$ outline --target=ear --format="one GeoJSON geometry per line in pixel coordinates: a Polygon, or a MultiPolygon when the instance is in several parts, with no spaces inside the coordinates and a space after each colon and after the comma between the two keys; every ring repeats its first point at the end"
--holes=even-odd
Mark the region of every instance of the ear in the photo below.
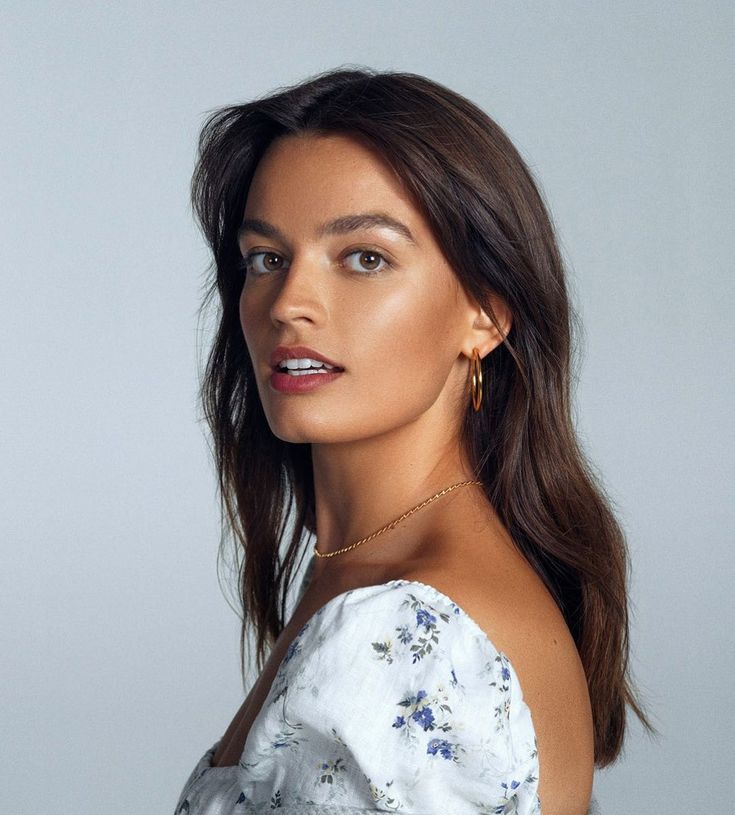
{"type": "Polygon", "coordinates": [[[462,345],[462,351],[467,357],[472,358],[472,349],[476,347],[482,359],[501,343],[508,334],[513,323],[513,317],[507,303],[498,294],[490,294],[483,308],[479,303],[474,303],[469,312],[470,324],[465,341],[462,345]]]}
{"type": "Polygon", "coordinates": [[[484,308],[475,302],[470,311],[471,321],[471,327],[468,331],[466,339],[462,347],[462,351],[468,358],[472,358],[473,349],[477,348],[481,358],[483,358],[502,342],[509,332],[512,324],[512,314],[506,302],[499,295],[491,294],[484,308]]]}

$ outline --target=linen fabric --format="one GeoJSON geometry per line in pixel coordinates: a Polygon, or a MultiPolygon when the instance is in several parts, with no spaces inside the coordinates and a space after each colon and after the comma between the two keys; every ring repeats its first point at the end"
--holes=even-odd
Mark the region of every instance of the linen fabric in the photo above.
{"type": "Polygon", "coordinates": [[[204,753],[182,788],[175,815],[258,815],[276,810],[287,815],[342,815],[384,811],[420,815],[447,813],[454,815],[540,815],[538,750],[530,709],[525,703],[519,679],[507,656],[496,648],[476,622],[447,596],[424,582],[400,579],[350,590],[333,598],[312,615],[296,635],[280,665],[262,708],[250,729],[238,766],[211,767],[218,741],[204,753]]]}

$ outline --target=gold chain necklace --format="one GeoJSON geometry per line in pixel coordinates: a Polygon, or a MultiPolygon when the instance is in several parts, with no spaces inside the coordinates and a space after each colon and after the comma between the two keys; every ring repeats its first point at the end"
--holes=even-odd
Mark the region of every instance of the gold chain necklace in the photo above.
{"type": "Polygon", "coordinates": [[[372,539],[393,527],[403,520],[438,498],[449,492],[460,487],[474,484],[481,485],[484,483],[478,480],[470,480],[455,484],[442,490],[414,507],[396,519],[370,535],[348,546],[330,553],[323,554],[318,551],[315,544],[313,551],[315,555],[320,558],[328,558],[348,551],[372,539]]]}

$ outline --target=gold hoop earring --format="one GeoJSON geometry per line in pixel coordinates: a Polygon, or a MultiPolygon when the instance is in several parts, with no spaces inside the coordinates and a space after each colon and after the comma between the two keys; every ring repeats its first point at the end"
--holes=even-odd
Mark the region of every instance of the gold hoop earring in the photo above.
{"type": "Polygon", "coordinates": [[[471,387],[472,401],[475,412],[479,411],[483,396],[483,386],[481,362],[478,349],[475,347],[473,350],[473,354],[471,362],[471,387]]]}

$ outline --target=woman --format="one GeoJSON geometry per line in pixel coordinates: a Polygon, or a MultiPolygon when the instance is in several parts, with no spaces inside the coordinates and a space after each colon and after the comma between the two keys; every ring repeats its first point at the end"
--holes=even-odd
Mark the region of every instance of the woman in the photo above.
{"type": "MultiPolygon", "coordinates": [[[[192,189],[196,212],[213,254],[222,317],[203,380],[202,397],[214,440],[223,507],[242,554],[240,584],[243,615],[256,635],[258,678],[224,735],[202,757],[181,793],[177,812],[217,815],[233,812],[341,813],[386,810],[410,813],[532,813],[581,815],[589,810],[594,766],[610,765],[622,749],[627,704],[649,726],[634,696],[628,672],[627,554],[624,536],[576,441],[570,414],[571,307],[552,224],[529,170],[500,127],[467,99],[421,76],[360,69],[328,72],[254,102],[214,112],[204,126],[192,189]],[[312,556],[291,616],[286,614],[286,597],[304,553],[312,556]]],[[[244,671],[248,624],[243,622],[241,653],[244,671]]]]}

